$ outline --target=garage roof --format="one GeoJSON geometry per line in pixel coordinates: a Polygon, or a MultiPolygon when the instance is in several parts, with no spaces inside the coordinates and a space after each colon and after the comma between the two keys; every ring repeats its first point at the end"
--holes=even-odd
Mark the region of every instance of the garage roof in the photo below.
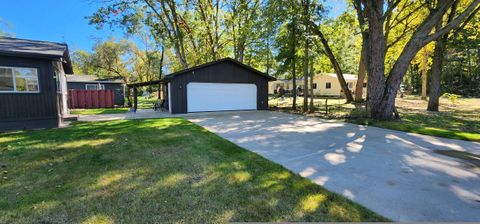
{"type": "Polygon", "coordinates": [[[222,59],[211,62],[196,66],[190,68],[175,72],[170,74],[165,77],[165,80],[168,81],[172,79],[177,75],[182,74],[186,72],[193,71],[202,68],[225,62],[228,62],[233,63],[253,72],[258,75],[264,77],[268,80],[271,81],[275,81],[276,79],[277,78],[271,76],[256,69],[250,66],[244,64],[234,59],[230,58],[227,57],[222,59]]]}

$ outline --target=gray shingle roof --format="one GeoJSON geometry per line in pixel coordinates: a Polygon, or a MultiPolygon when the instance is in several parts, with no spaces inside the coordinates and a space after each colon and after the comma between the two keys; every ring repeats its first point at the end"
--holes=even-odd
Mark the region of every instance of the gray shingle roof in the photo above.
{"type": "Polygon", "coordinates": [[[5,37],[0,37],[0,55],[15,56],[37,58],[62,59],[64,71],[68,74],[72,74],[73,70],[72,65],[69,54],[68,47],[66,44],[44,41],[21,39],[17,38],[5,37]]]}
{"type": "Polygon", "coordinates": [[[122,80],[108,79],[100,79],[96,76],[92,75],[80,75],[76,74],[78,75],[66,75],[67,82],[84,82],[89,83],[87,82],[104,83],[123,83],[123,81],[122,80]]]}
{"type": "Polygon", "coordinates": [[[54,58],[59,58],[63,57],[68,49],[66,44],[52,42],[32,40],[21,39],[6,37],[0,37],[0,54],[16,55],[27,56],[32,56],[54,58]]]}

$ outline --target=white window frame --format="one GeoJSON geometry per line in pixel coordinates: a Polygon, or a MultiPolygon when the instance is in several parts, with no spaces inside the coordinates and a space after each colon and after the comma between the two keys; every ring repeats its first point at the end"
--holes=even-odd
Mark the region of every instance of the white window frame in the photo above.
{"type": "Polygon", "coordinates": [[[12,73],[13,85],[14,89],[13,91],[5,90],[0,90],[0,93],[8,93],[23,94],[40,93],[40,91],[41,85],[40,87],[39,69],[36,67],[24,67],[6,66],[0,66],[0,68],[3,68],[12,69],[12,73]],[[37,82],[38,90],[36,91],[17,91],[16,80],[14,70],[16,68],[20,68],[35,69],[37,74],[37,82]]]}
{"type": "Polygon", "coordinates": [[[85,90],[104,90],[105,88],[106,87],[102,84],[98,83],[99,84],[85,84],[85,90]],[[94,86],[97,88],[95,89],[88,89],[88,86],[94,86]]]}

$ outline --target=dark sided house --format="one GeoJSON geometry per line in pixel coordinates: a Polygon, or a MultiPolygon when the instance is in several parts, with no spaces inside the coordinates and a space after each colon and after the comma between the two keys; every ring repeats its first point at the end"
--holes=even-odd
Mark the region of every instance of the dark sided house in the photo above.
{"type": "Polygon", "coordinates": [[[49,128],[58,127],[62,121],[63,115],[68,113],[66,106],[66,90],[65,73],[73,73],[67,45],[59,43],[3,37],[0,37],[0,131],[5,131],[38,128],[49,128]]]}
{"type": "Polygon", "coordinates": [[[66,75],[67,83],[67,87],[69,91],[74,89],[79,90],[114,90],[114,104],[122,107],[125,103],[125,83],[121,80],[98,79],[96,76],[91,75],[66,75]]]}
{"type": "Polygon", "coordinates": [[[268,109],[268,82],[276,79],[268,75],[242,63],[230,58],[226,58],[208,63],[170,74],[166,76],[164,82],[167,87],[168,106],[170,112],[175,114],[182,113],[212,111],[251,110],[264,110],[268,109]]]}

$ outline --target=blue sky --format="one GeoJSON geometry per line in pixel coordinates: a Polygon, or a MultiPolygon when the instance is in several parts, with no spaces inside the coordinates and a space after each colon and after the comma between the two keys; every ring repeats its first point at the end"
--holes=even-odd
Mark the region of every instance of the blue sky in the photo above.
{"type": "MultiPolygon", "coordinates": [[[[8,22],[11,26],[7,31],[13,32],[17,38],[21,38],[61,42],[66,42],[71,50],[81,49],[90,51],[97,39],[108,39],[111,35],[120,38],[124,36],[120,30],[113,31],[107,28],[98,31],[94,26],[89,25],[85,17],[90,15],[98,9],[100,0],[4,0],[0,9],[0,17],[4,22],[8,22]]],[[[330,16],[336,16],[345,10],[346,6],[344,0],[328,0],[324,3],[330,10],[330,16]]],[[[0,29],[5,29],[5,25],[0,25],[0,29]]]]}

